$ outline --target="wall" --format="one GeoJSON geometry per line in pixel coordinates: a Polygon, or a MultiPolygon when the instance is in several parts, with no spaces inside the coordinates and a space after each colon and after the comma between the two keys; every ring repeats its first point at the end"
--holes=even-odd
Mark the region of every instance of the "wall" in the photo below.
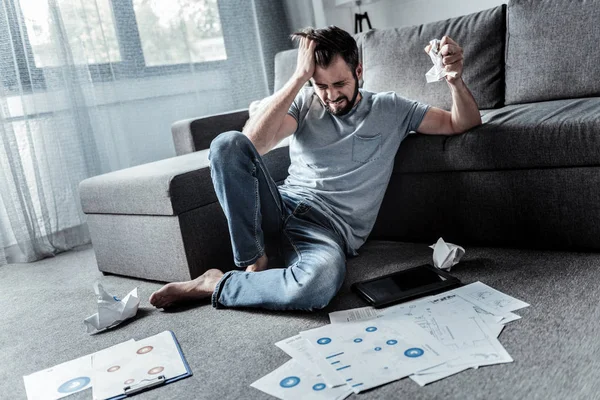
{"type": "Polygon", "coordinates": [[[287,22],[291,33],[301,28],[309,26],[315,26],[315,11],[313,7],[313,0],[284,0],[284,6],[286,13],[287,22]]]}
{"type": "MultiPolygon", "coordinates": [[[[368,12],[373,28],[380,29],[417,25],[455,17],[476,12],[507,3],[507,1],[497,0],[468,0],[464,1],[432,0],[381,0],[361,7],[361,12],[368,12]]],[[[354,34],[354,13],[358,11],[357,7],[351,8],[335,7],[335,0],[319,0],[323,3],[324,17],[327,25],[336,25],[354,34]]],[[[363,30],[367,29],[366,22],[363,22],[363,30]]]]}

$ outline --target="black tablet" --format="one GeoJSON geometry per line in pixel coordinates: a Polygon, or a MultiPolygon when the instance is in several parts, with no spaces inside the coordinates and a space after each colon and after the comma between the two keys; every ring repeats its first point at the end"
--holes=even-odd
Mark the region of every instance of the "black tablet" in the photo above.
{"type": "Polygon", "coordinates": [[[353,284],[352,289],[365,299],[368,303],[376,308],[387,306],[392,304],[406,301],[425,296],[431,295],[462,286],[460,280],[437,268],[431,265],[423,265],[400,271],[395,273],[353,284]]]}

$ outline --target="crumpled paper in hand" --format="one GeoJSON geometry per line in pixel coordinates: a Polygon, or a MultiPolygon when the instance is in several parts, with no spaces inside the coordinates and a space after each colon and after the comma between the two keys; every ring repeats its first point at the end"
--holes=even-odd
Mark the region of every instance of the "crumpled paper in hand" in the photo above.
{"type": "Polygon", "coordinates": [[[434,39],[430,41],[430,49],[428,53],[434,65],[426,74],[426,79],[427,83],[437,82],[444,79],[448,75],[452,77],[456,77],[458,73],[454,72],[447,72],[444,67],[442,58],[443,57],[440,51],[440,39],[434,39]]]}
{"type": "Polygon", "coordinates": [[[435,267],[448,271],[450,271],[451,267],[457,264],[465,253],[465,251],[463,247],[451,243],[447,243],[440,237],[434,245],[428,246],[434,250],[433,255],[433,262],[435,267]]]}
{"type": "Polygon", "coordinates": [[[93,334],[113,327],[136,315],[140,302],[137,287],[132,290],[126,297],[121,300],[105,291],[104,287],[99,283],[94,283],[94,289],[97,296],[98,308],[98,312],[90,316],[84,320],[87,333],[93,334]]]}

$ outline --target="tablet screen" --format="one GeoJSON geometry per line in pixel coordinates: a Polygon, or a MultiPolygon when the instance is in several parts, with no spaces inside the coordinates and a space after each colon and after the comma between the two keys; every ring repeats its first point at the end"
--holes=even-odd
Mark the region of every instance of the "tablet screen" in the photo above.
{"type": "Polygon", "coordinates": [[[376,307],[427,295],[454,287],[461,284],[459,280],[432,266],[424,265],[397,272],[389,275],[362,282],[358,282],[353,285],[353,290],[357,291],[362,296],[370,303],[376,307]]]}
{"type": "Polygon", "coordinates": [[[393,275],[369,282],[363,283],[367,289],[375,290],[383,295],[382,290],[386,292],[390,291],[394,293],[401,291],[405,291],[414,289],[431,284],[445,280],[444,278],[427,268],[421,267],[399,272],[393,275]]]}

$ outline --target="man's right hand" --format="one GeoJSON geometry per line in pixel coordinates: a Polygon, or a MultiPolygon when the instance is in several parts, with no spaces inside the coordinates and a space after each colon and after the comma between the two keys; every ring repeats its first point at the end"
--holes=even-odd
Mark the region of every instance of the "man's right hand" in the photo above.
{"type": "Polygon", "coordinates": [[[295,75],[297,78],[302,80],[305,82],[309,80],[313,76],[315,69],[315,56],[314,52],[316,47],[316,43],[314,40],[304,37],[300,39],[297,61],[297,65],[295,75]]]}

